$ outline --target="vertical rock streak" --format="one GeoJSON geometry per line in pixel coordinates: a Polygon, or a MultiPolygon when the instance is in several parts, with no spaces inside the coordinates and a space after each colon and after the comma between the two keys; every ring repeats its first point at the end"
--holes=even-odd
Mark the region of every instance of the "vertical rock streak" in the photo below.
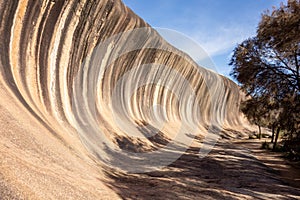
{"type": "MultiPolygon", "coordinates": [[[[129,138],[136,137],[146,146],[151,148],[164,143],[151,140],[155,134],[169,140],[174,139],[180,128],[184,129],[184,134],[206,135],[209,131],[213,132],[214,127],[220,128],[237,126],[241,124],[239,109],[240,95],[238,86],[226,78],[211,71],[198,66],[190,57],[170,45],[159,36],[159,34],[118,0],[78,1],[67,1],[59,0],[51,1],[24,0],[20,1],[0,1],[0,16],[1,20],[0,33],[1,51],[0,70],[4,82],[33,115],[59,135],[67,134],[75,129],[79,134],[85,146],[97,155],[103,153],[105,146],[98,144],[103,142],[112,148],[122,148],[119,141],[122,137],[129,138]],[[132,34],[126,34],[135,30],[139,32],[132,34]]],[[[186,136],[179,138],[184,140],[186,136]]]]}

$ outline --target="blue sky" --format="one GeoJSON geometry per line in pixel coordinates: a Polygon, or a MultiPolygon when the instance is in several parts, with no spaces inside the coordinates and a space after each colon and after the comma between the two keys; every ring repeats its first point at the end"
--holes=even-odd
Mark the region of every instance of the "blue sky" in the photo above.
{"type": "MultiPolygon", "coordinates": [[[[211,1],[205,0],[123,0],[124,3],[153,27],[165,28],[177,31],[196,41],[208,54],[214,63],[218,73],[228,76],[231,68],[228,64],[233,50],[236,45],[246,39],[254,35],[262,13],[267,9],[272,10],[273,6],[279,7],[281,2],[286,3],[286,0],[213,0],[211,1]]],[[[171,42],[175,46],[179,47],[177,43],[171,42]]],[[[190,55],[196,60],[195,55],[190,55]]]]}

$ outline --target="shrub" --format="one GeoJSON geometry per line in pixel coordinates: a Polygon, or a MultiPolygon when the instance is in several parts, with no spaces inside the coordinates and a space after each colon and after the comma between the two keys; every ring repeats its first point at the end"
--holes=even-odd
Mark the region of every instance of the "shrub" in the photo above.
{"type": "Polygon", "coordinates": [[[269,143],[267,143],[266,141],[262,143],[261,149],[271,149],[269,145],[269,143]]]}

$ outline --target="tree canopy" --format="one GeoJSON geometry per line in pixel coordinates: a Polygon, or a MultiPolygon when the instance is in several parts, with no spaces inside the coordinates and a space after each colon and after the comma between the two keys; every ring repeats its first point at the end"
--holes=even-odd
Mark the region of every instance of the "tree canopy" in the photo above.
{"type": "MultiPolygon", "coordinates": [[[[290,133],[291,138],[295,137],[300,138],[300,0],[289,0],[286,5],[282,4],[279,8],[264,12],[258,27],[256,36],[248,39],[244,41],[235,48],[230,63],[233,68],[231,74],[239,83],[243,91],[252,98],[252,105],[256,103],[263,104],[260,108],[269,108],[270,112],[281,110],[281,112],[274,112],[281,115],[276,117],[277,126],[285,130],[290,133]],[[264,99],[267,101],[260,101],[264,99]]],[[[254,111],[261,117],[271,116],[271,114],[267,115],[261,115],[258,111],[254,111]]],[[[247,112],[244,112],[250,119],[249,112],[250,106],[247,112]]],[[[252,108],[257,110],[258,106],[252,106],[252,108]]],[[[274,117],[271,121],[274,121],[274,117]]]]}

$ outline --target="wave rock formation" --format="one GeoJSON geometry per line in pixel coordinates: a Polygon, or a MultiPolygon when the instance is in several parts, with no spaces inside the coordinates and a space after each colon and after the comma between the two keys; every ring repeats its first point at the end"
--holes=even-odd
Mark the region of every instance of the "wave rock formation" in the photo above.
{"type": "Polygon", "coordinates": [[[59,198],[65,195],[79,199],[83,197],[92,199],[103,198],[114,198],[113,192],[103,184],[103,169],[111,169],[135,173],[148,172],[167,165],[178,158],[188,148],[194,144],[194,138],[200,138],[203,146],[198,154],[204,156],[220,137],[234,137],[227,130],[239,127],[243,119],[239,112],[239,103],[241,99],[238,86],[227,78],[198,66],[189,56],[168,44],[157,32],[118,0],[74,1],[52,0],[35,0],[7,1],[1,0],[0,5],[0,49],[1,99],[0,110],[1,118],[0,167],[1,195],[11,197],[46,198],[59,198]]]}

